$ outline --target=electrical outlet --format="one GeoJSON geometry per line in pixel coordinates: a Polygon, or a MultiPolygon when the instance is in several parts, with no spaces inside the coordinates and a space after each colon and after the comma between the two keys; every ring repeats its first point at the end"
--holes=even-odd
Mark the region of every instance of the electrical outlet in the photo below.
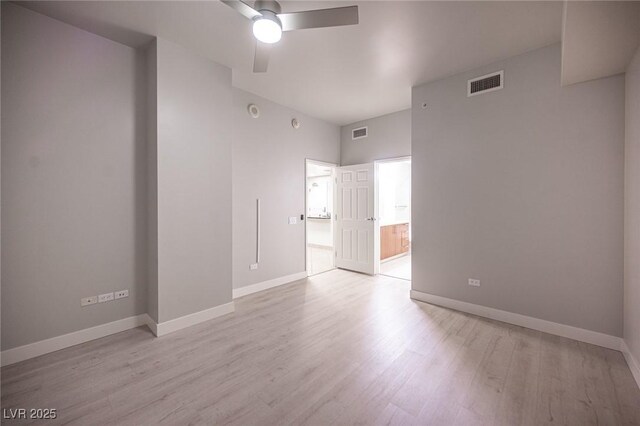
{"type": "Polygon", "coordinates": [[[257,270],[258,268],[258,263],[255,263],[250,265],[250,270],[257,270]]]}
{"type": "Polygon", "coordinates": [[[468,281],[468,285],[471,286],[481,287],[480,286],[480,280],[476,279],[469,279],[468,281]]]}
{"type": "Polygon", "coordinates": [[[108,293],[99,295],[98,298],[98,303],[103,303],[114,300],[114,293],[112,292],[113,293],[108,293]]]}
{"type": "Polygon", "coordinates": [[[97,296],[92,296],[90,297],[82,298],[81,301],[81,306],[86,306],[94,304],[98,303],[97,302],[97,296]]]}
{"type": "Polygon", "coordinates": [[[115,297],[116,301],[118,299],[125,298],[129,296],[129,292],[126,288],[125,290],[116,291],[115,293],[115,297]]]}
{"type": "Polygon", "coordinates": [[[297,217],[289,217],[288,220],[288,224],[291,225],[297,224],[297,217]]]}

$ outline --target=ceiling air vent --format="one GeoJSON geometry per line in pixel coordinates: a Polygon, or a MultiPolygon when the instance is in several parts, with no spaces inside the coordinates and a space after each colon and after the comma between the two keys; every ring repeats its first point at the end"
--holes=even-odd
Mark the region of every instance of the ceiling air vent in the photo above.
{"type": "Polygon", "coordinates": [[[501,89],[504,87],[504,71],[499,71],[469,80],[468,81],[468,97],[477,95],[501,89]]]}
{"type": "Polygon", "coordinates": [[[362,128],[353,129],[352,132],[352,139],[354,140],[358,139],[365,138],[368,136],[368,127],[360,127],[362,128]]]}

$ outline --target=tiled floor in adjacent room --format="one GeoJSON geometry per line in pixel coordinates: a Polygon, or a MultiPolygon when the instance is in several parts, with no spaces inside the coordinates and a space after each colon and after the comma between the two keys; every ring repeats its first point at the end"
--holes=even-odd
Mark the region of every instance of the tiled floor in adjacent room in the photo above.
{"type": "Polygon", "coordinates": [[[392,260],[386,261],[381,262],[380,269],[380,273],[383,275],[389,276],[406,280],[411,280],[411,255],[410,253],[403,256],[396,258],[392,260]]]}

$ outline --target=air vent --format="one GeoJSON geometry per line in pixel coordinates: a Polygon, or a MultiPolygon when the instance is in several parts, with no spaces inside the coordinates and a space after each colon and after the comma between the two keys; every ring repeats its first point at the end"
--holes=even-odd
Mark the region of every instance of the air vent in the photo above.
{"type": "Polygon", "coordinates": [[[352,132],[352,139],[354,140],[358,139],[365,138],[368,136],[368,127],[360,127],[362,128],[353,129],[352,132]]]}
{"type": "Polygon", "coordinates": [[[499,71],[476,78],[468,80],[468,97],[486,93],[502,89],[504,86],[504,71],[499,71]]]}

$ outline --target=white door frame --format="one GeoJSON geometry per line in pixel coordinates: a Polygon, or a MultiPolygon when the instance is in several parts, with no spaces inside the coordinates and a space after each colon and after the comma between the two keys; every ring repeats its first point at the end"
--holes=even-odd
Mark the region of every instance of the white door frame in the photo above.
{"type": "MultiPolygon", "coordinates": [[[[379,165],[383,163],[390,163],[411,160],[411,155],[407,156],[395,157],[376,160],[374,162],[375,188],[374,208],[375,216],[378,220],[375,221],[374,231],[377,236],[376,242],[377,246],[375,262],[375,267],[376,275],[380,270],[380,266],[381,262],[380,257],[381,244],[380,237],[379,192],[379,165]]],[[[413,186],[412,191],[411,195],[413,195],[413,186]]],[[[411,217],[413,217],[412,213],[411,217]]]]}
{"type": "MultiPolygon", "coordinates": [[[[307,242],[307,227],[308,219],[307,215],[308,211],[307,199],[308,195],[307,190],[307,174],[308,164],[311,163],[317,165],[331,167],[332,169],[332,173],[331,184],[333,188],[332,195],[333,193],[333,205],[334,211],[336,207],[336,168],[340,166],[338,164],[322,161],[309,158],[305,158],[304,179],[304,235],[305,271],[308,277],[310,273],[307,266],[308,265],[307,242]]],[[[333,269],[335,269],[335,253],[336,247],[335,218],[335,210],[332,215],[331,221],[333,238],[333,260],[332,258],[333,269]]]]}

